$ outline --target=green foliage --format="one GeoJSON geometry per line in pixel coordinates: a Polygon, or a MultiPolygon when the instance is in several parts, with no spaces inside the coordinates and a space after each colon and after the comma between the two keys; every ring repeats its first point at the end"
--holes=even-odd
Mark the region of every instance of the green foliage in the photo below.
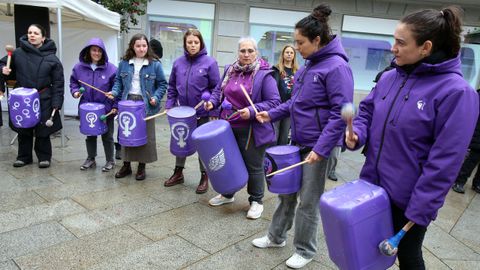
{"type": "Polygon", "coordinates": [[[121,16],[120,26],[121,28],[121,32],[128,32],[130,28],[128,25],[129,21],[132,25],[138,25],[138,16],[145,15],[146,12],[147,2],[150,2],[152,0],[91,0],[98,3],[110,10],[119,13],[121,16]]]}

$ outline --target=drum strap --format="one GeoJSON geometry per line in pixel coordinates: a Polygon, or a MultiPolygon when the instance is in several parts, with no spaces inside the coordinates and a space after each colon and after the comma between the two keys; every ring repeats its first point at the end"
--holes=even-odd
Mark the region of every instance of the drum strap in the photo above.
{"type": "Polygon", "coordinates": [[[45,87],[39,90],[37,90],[38,92],[38,94],[40,94],[44,92],[49,89],[49,87],[45,87]]]}

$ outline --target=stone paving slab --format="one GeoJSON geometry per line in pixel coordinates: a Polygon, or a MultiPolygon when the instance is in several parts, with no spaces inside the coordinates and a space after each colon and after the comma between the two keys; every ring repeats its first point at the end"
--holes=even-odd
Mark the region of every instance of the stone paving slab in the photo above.
{"type": "Polygon", "coordinates": [[[4,261],[30,253],[34,253],[40,250],[56,244],[75,239],[75,237],[67,230],[62,226],[55,222],[54,223],[50,222],[36,225],[0,234],[0,261],[4,261]]]}
{"type": "Polygon", "coordinates": [[[444,262],[451,268],[449,269],[461,270],[465,270],[480,269],[480,262],[478,261],[468,261],[450,260],[444,260],[444,262]]]}
{"type": "Polygon", "coordinates": [[[89,268],[92,270],[98,270],[103,269],[107,270],[114,269],[119,270],[142,269],[179,269],[199,260],[209,255],[208,253],[195,246],[181,238],[176,236],[172,236],[148,245],[125,255],[111,259],[89,268]]]}
{"type": "Polygon", "coordinates": [[[115,204],[137,199],[139,199],[146,196],[145,192],[140,188],[134,185],[129,186],[124,186],[111,189],[94,192],[78,195],[73,196],[72,199],[86,208],[91,210],[104,207],[108,207],[115,204]]]}
{"type": "Polygon", "coordinates": [[[139,218],[146,217],[169,210],[173,207],[167,205],[152,198],[148,197],[116,204],[106,208],[96,209],[87,213],[82,213],[64,218],[61,222],[66,228],[78,237],[81,237],[90,234],[118,225],[130,222],[139,218]]]}
{"type": "Polygon", "coordinates": [[[7,212],[0,212],[0,233],[6,232],[17,229],[30,226],[36,224],[58,219],[66,216],[71,215],[85,211],[84,208],[72,201],[68,200],[57,201],[28,207],[7,212]]]}
{"type": "Polygon", "coordinates": [[[22,176],[18,178],[9,175],[8,173],[4,175],[5,178],[0,179],[1,190],[0,193],[11,192],[13,193],[16,192],[28,191],[46,187],[60,186],[63,183],[53,177],[46,175],[45,176],[36,174],[22,176]]]}
{"type": "MultiPolygon", "coordinates": [[[[479,220],[480,200],[480,196],[475,196],[472,202],[464,212],[462,216],[457,223],[453,229],[451,233],[453,237],[464,243],[478,253],[480,253],[480,224],[479,220]]],[[[459,258],[452,258],[453,260],[457,260],[459,258]]],[[[465,260],[466,258],[461,257],[465,260]]]]}
{"type": "Polygon", "coordinates": [[[57,270],[64,269],[80,269],[87,268],[93,265],[117,256],[122,256],[151,243],[151,241],[129,227],[123,226],[117,227],[78,239],[60,244],[43,250],[35,254],[22,256],[15,258],[15,262],[19,265],[22,270],[33,269],[57,270]]]}
{"type": "Polygon", "coordinates": [[[15,263],[13,262],[15,261],[10,260],[8,261],[1,262],[0,260],[0,269],[5,270],[17,270],[19,269],[15,263]]]}
{"type": "MultiPolygon", "coordinates": [[[[26,191],[24,192],[17,192],[13,193],[9,192],[4,192],[0,193],[0,212],[4,212],[35,205],[41,204],[47,202],[36,193],[31,191],[26,191]]],[[[0,184],[1,188],[5,187],[0,184]]]]}

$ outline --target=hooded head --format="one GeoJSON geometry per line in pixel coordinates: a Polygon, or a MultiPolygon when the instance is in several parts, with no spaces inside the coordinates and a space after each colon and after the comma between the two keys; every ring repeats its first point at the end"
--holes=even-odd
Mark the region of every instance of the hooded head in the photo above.
{"type": "Polygon", "coordinates": [[[156,39],[151,39],[150,42],[150,46],[152,50],[155,54],[160,60],[163,56],[163,48],[161,44],[161,42],[156,39]]]}
{"type": "Polygon", "coordinates": [[[92,50],[92,45],[100,49],[101,53],[101,57],[99,61],[98,60],[98,65],[103,65],[108,62],[108,56],[102,39],[98,38],[93,38],[89,40],[85,46],[81,51],[79,55],[79,61],[82,62],[87,63],[89,64],[93,62],[92,59],[92,53],[96,52],[94,47],[92,50]]]}

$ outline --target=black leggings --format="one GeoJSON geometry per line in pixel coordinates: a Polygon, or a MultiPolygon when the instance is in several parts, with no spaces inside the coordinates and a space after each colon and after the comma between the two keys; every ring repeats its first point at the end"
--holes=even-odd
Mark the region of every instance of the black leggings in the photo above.
{"type": "MultiPolygon", "coordinates": [[[[405,235],[400,242],[398,249],[398,253],[399,265],[401,270],[424,270],[425,266],[422,253],[422,245],[427,228],[416,224],[415,224],[405,235]]],[[[405,211],[399,208],[392,203],[392,214],[395,234],[396,233],[401,230],[404,225],[409,221],[405,216],[405,211]]]]}

